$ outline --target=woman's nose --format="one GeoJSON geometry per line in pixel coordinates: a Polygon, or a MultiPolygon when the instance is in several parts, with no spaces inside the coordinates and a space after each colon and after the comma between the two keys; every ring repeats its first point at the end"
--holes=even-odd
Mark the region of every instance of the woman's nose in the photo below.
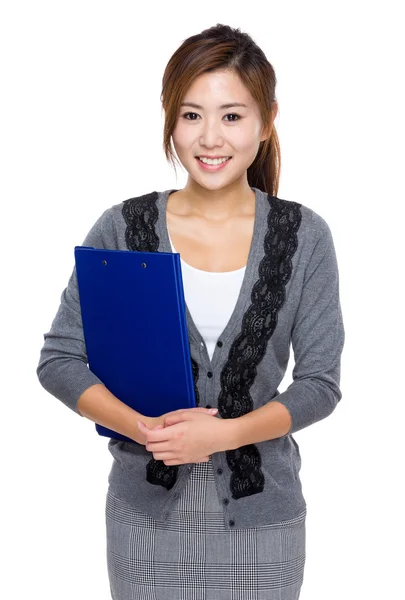
{"type": "Polygon", "coordinates": [[[220,124],[217,122],[212,122],[206,121],[203,125],[203,130],[201,135],[200,140],[201,145],[208,146],[212,146],[221,145],[223,142],[223,137],[220,124]]]}

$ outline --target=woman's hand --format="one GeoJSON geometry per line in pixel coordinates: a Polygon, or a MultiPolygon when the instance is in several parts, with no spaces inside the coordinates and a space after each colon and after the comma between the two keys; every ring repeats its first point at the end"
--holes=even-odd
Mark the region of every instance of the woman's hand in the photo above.
{"type": "MultiPolygon", "coordinates": [[[[164,423],[165,418],[187,410],[189,411],[202,412],[206,414],[212,415],[216,414],[218,409],[209,409],[205,407],[194,407],[187,409],[180,409],[166,413],[158,417],[148,417],[144,416],[142,422],[146,427],[146,429],[151,430],[161,429],[165,426],[164,423]]],[[[138,430],[136,434],[132,436],[135,441],[140,444],[145,446],[147,441],[144,433],[145,429],[141,430],[140,431],[138,426],[138,430]]],[[[205,457],[197,462],[201,462],[208,461],[209,457],[205,457]]]]}
{"type": "Polygon", "coordinates": [[[167,465],[175,465],[199,462],[207,462],[211,454],[219,450],[219,446],[222,442],[222,437],[224,433],[224,421],[220,419],[212,419],[206,408],[181,409],[158,417],[163,420],[163,427],[161,423],[150,430],[144,423],[139,421],[139,428],[146,438],[146,449],[152,452],[155,460],[161,460],[167,465]]]}
{"type": "MultiPolygon", "coordinates": [[[[194,407],[187,409],[179,409],[165,413],[158,417],[145,417],[141,422],[147,427],[142,429],[138,428],[140,430],[137,437],[141,436],[141,441],[137,443],[140,443],[146,447],[147,439],[145,433],[146,430],[154,430],[161,429],[169,424],[168,418],[176,416],[179,412],[190,411],[204,413],[212,416],[217,413],[218,409],[209,408],[203,407],[194,407]]],[[[194,462],[208,462],[210,456],[205,456],[194,462]]]]}

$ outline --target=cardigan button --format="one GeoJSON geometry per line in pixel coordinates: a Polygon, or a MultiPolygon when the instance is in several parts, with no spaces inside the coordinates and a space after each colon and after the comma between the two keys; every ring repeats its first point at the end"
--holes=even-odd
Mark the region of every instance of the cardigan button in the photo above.
{"type": "Polygon", "coordinates": [[[226,497],[223,501],[224,504],[227,505],[229,504],[229,499],[227,498],[226,497]]]}
{"type": "Polygon", "coordinates": [[[214,374],[210,371],[209,372],[208,370],[207,375],[210,379],[213,375],[214,374]]]}
{"type": "Polygon", "coordinates": [[[222,347],[223,346],[223,342],[222,341],[218,341],[217,344],[218,347],[222,347]]]}
{"type": "Polygon", "coordinates": [[[217,471],[218,474],[222,474],[223,472],[222,468],[218,468],[217,471]]]}
{"type": "Polygon", "coordinates": [[[235,521],[234,520],[230,520],[229,523],[229,524],[232,528],[235,524],[235,521]]]}

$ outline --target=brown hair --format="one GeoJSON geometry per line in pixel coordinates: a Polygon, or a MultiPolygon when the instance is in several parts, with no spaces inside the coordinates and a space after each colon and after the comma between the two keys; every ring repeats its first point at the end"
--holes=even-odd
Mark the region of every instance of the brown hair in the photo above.
{"type": "MultiPolygon", "coordinates": [[[[171,139],[183,97],[193,80],[204,73],[222,69],[231,69],[236,72],[259,106],[263,123],[269,123],[272,117],[272,106],[275,101],[276,76],[273,68],[262,51],[248,34],[226,25],[218,24],[185,40],[170,58],[163,75],[161,99],[165,114],[163,147],[167,160],[171,162],[174,168],[176,159],[171,139]]],[[[269,194],[276,196],[278,191],[281,161],[279,141],[274,124],[270,137],[260,143],[259,149],[254,161],[247,170],[248,183],[252,187],[256,187],[269,194]]]]}

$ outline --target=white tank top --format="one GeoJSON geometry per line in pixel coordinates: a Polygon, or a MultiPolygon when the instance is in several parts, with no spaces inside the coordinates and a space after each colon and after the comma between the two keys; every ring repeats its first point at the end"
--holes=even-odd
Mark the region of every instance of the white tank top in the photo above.
{"type": "MultiPolygon", "coordinates": [[[[227,272],[209,272],[198,269],[189,265],[180,257],[185,300],[194,322],[205,341],[210,359],[212,358],[217,340],[224,330],[235,307],[239,295],[245,272],[246,266],[236,270],[227,272]]],[[[169,235],[172,251],[176,252],[171,239],[169,235]]]]}

